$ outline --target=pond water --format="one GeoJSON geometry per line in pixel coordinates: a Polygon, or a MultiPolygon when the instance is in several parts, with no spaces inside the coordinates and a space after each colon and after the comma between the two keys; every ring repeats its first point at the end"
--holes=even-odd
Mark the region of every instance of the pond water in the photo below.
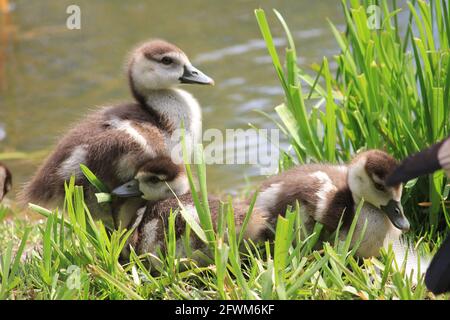
{"type": "MultiPolygon", "coordinates": [[[[124,57],[135,44],[149,38],[160,37],[175,43],[187,53],[194,65],[215,79],[216,87],[203,87],[189,86],[184,88],[196,96],[203,107],[203,129],[249,128],[249,123],[262,128],[275,128],[274,124],[253,110],[258,109],[274,115],[273,107],[283,101],[283,94],[259,31],[253,10],[260,7],[265,8],[282,53],[284,45],[284,34],[271,9],[276,8],[282,13],[294,35],[301,65],[305,67],[337,52],[338,48],[330,31],[326,18],[339,25],[343,22],[339,1],[207,1],[203,0],[177,1],[90,1],[84,0],[56,1],[44,0],[36,1],[22,0],[11,2],[13,9],[8,17],[0,17],[0,151],[40,152],[41,156],[6,161],[15,175],[15,190],[27,180],[58,139],[71,125],[97,106],[130,100],[131,98],[123,70],[124,57]],[[82,22],[81,30],[68,30],[65,25],[67,7],[70,3],[80,5],[82,22]]],[[[259,170],[250,165],[208,165],[209,189],[216,191],[235,191],[246,184],[246,176],[253,182],[259,179],[259,170]]]]}

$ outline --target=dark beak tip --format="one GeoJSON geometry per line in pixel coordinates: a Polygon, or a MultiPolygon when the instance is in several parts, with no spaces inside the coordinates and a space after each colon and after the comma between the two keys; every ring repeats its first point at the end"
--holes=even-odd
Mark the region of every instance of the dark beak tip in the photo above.
{"type": "Polygon", "coordinates": [[[410,226],[409,222],[405,222],[399,229],[404,232],[408,232],[410,230],[410,226]]]}
{"type": "Polygon", "coordinates": [[[385,206],[380,207],[387,215],[389,219],[394,226],[395,227],[403,232],[405,232],[409,231],[410,227],[410,223],[404,214],[403,209],[401,205],[398,201],[392,200],[385,206]]]}
{"type": "Polygon", "coordinates": [[[394,226],[400,230],[404,232],[406,232],[410,230],[410,223],[408,219],[402,214],[402,216],[400,219],[396,220],[392,221],[393,222],[395,221],[394,226]]]}

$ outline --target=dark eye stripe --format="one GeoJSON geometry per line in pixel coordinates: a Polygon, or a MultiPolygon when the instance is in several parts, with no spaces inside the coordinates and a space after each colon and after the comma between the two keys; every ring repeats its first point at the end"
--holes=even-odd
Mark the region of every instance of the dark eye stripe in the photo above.
{"type": "Polygon", "coordinates": [[[384,191],[386,190],[384,186],[381,184],[374,182],[374,185],[376,189],[380,191],[384,191]]]}
{"type": "Polygon", "coordinates": [[[161,181],[157,176],[152,176],[148,178],[147,177],[146,182],[155,184],[161,181]]]}
{"type": "Polygon", "coordinates": [[[165,65],[169,65],[173,63],[173,59],[169,57],[164,57],[161,59],[161,63],[165,65]]]}

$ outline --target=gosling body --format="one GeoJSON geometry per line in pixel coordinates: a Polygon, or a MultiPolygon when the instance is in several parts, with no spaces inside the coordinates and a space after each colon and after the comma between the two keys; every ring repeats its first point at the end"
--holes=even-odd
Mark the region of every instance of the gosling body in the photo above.
{"type": "Polygon", "coordinates": [[[303,222],[310,232],[316,222],[322,223],[329,232],[335,231],[342,220],[342,224],[339,235],[345,239],[355,215],[356,209],[361,200],[365,200],[360,213],[353,239],[358,240],[366,223],[366,231],[357,252],[358,256],[364,257],[377,256],[381,247],[386,246],[389,242],[399,238],[401,232],[409,230],[409,222],[403,214],[400,202],[402,191],[402,185],[387,187],[384,181],[397,164],[396,160],[381,150],[371,150],[362,153],[354,158],[349,164],[343,165],[315,164],[298,166],[270,178],[262,183],[257,201],[256,207],[268,213],[270,225],[274,225],[278,215],[284,215],[288,206],[295,207],[297,201],[300,205],[303,222]]]}
{"type": "MultiPolygon", "coordinates": [[[[134,221],[129,227],[135,230],[130,239],[129,243],[138,254],[146,254],[157,255],[158,249],[165,253],[165,236],[168,231],[168,221],[171,211],[174,212],[184,209],[186,214],[190,215],[199,223],[199,218],[190,192],[177,198],[171,198],[161,201],[150,203],[144,208],[142,208],[134,221]]],[[[265,239],[265,230],[267,226],[265,213],[256,208],[251,214],[249,222],[245,230],[244,239],[251,240],[255,242],[265,239]]],[[[186,222],[181,214],[177,214],[175,221],[175,230],[177,242],[177,254],[182,257],[186,257],[186,254],[182,238],[185,233],[186,227],[186,222]]],[[[249,208],[245,201],[233,201],[233,207],[236,230],[236,233],[239,235],[249,208]]],[[[219,213],[222,201],[218,196],[208,196],[208,201],[210,209],[213,227],[217,229],[219,213]]],[[[195,232],[191,231],[190,248],[193,251],[198,250],[206,254],[208,253],[205,243],[195,235],[195,232]]]]}

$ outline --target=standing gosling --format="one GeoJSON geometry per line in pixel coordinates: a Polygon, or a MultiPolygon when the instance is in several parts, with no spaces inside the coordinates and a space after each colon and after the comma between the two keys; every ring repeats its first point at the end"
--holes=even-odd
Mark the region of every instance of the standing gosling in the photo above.
{"type": "MultiPolygon", "coordinates": [[[[61,203],[64,196],[64,181],[75,175],[77,184],[82,186],[87,190],[93,189],[80,170],[80,164],[86,164],[110,189],[133,178],[141,165],[151,161],[161,154],[170,155],[175,144],[179,141],[176,130],[183,126],[186,131],[186,138],[188,147],[199,138],[201,130],[201,112],[198,102],[187,92],[175,87],[182,83],[198,84],[213,84],[213,80],[192,66],[185,53],[174,45],[162,40],[155,40],[140,45],[131,53],[128,65],[128,76],[130,89],[136,101],[119,105],[104,107],[94,112],[78,124],[63,137],[54,150],[23,190],[21,198],[26,203],[30,202],[42,205],[61,203]]],[[[98,205],[92,191],[87,193],[86,200],[97,218],[106,219],[110,218],[109,209],[98,205]]]]}
{"type": "Polygon", "coordinates": [[[365,201],[358,220],[353,238],[354,242],[358,240],[363,230],[365,221],[367,221],[367,228],[356,254],[361,257],[379,256],[379,248],[386,246],[388,242],[399,238],[401,231],[409,230],[409,223],[405,216],[400,202],[402,193],[402,185],[387,186],[384,181],[397,165],[397,161],[385,152],[378,150],[370,150],[357,155],[348,165],[314,164],[297,166],[269,179],[262,183],[256,204],[256,208],[268,212],[270,225],[274,225],[278,215],[284,215],[288,206],[294,206],[298,200],[303,215],[302,220],[310,232],[316,222],[322,223],[328,231],[335,231],[342,217],[343,224],[339,234],[344,239],[354,218],[356,208],[362,199],[365,201]]]}

